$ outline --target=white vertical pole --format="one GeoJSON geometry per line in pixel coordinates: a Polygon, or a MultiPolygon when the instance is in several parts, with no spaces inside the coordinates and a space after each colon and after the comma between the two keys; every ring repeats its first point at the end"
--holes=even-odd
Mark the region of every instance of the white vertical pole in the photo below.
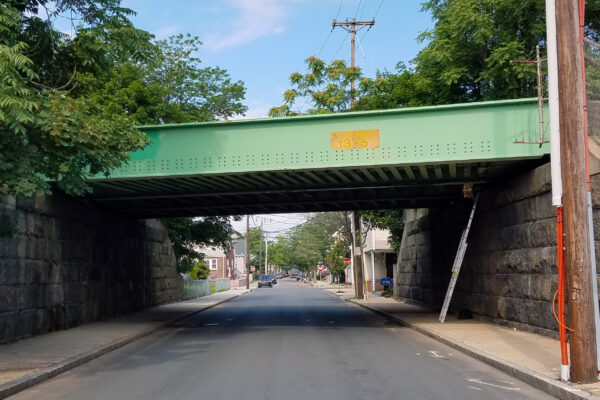
{"type": "Polygon", "coordinates": [[[371,257],[372,275],[371,279],[372,285],[372,292],[374,293],[376,290],[375,285],[376,287],[375,274],[375,229],[371,229],[372,237],[372,246],[371,257]]]}
{"type": "Polygon", "coordinates": [[[268,242],[266,238],[265,239],[265,272],[266,270],[268,275],[269,264],[268,263],[268,242]]]}
{"type": "Polygon", "coordinates": [[[561,170],[560,147],[559,101],[558,80],[558,67],[557,50],[555,4],[555,0],[546,0],[547,51],[549,114],[551,158],[552,204],[557,207],[562,205],[562,181],[561,170]]]}

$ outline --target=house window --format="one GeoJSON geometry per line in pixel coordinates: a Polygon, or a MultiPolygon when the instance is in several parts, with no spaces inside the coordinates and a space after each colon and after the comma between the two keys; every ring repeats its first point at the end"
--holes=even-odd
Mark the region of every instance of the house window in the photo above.
{"type": "Polygon", "coordinates": [[[207,264],[210,270],[217,270],[217,259],[208,259],[207,262],[207,264]]]}

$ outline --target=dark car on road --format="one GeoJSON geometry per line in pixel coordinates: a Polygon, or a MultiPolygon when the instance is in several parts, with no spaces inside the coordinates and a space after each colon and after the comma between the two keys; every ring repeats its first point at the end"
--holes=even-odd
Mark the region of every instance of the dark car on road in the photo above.
{"type": "Polygon", "coordinates": [[[272,287],[272,282],[271,278],[267,275],[261,275],[259,278],[258,284],[258,288],[260,288],[264,286],[272,287]]]}

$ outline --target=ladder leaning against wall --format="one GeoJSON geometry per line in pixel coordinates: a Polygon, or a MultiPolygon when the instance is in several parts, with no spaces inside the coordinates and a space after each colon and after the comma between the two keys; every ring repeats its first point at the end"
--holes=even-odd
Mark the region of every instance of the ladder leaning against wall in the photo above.
{"type": "Polygon", "coordinates": [[[475,194],[474,200],[471,212],[465,229],[463,230],[456,255],[454,260],[450,282],[446,294],[442,309],[439,318],[440,323],[444,323],[449,306],[461,267],[468,244],[467,241],[468,235],[471,227],[479,196],[479,194],[475,194]]]}

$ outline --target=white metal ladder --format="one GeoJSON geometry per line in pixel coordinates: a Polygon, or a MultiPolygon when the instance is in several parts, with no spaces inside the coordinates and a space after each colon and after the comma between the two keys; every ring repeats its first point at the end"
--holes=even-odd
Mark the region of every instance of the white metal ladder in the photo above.
{"type": "Polygon", "coordinates": [[[439,318],[440,323],[444,323],[453,293],[461,267],[468,244],[467,240],[478,201],[479,194],[476,194],[470,215],[465,229],[463,230],[456,255],[454,260],[450,282],[447,291],[441,312],[439,318]]]}

